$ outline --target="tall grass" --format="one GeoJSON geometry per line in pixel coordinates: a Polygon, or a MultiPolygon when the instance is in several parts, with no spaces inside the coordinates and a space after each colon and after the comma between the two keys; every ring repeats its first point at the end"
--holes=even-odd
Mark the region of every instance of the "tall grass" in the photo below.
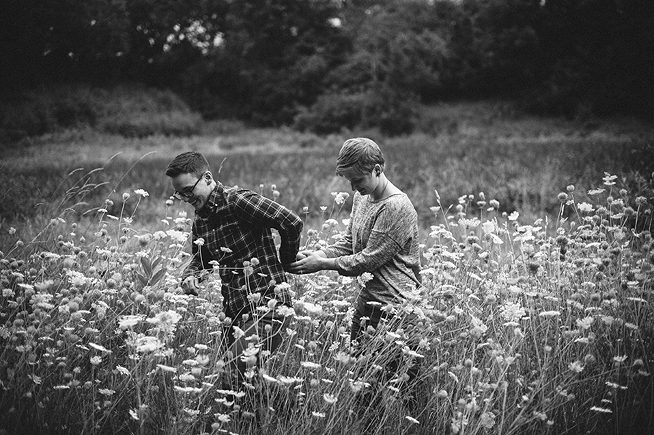
{"type": "Polygon", "coordinates": [[[350,354],[348,336],[353,303],[366,277],[351,279],[326,272],[289,279],[296,301],[294,323],[285,333],[284,345],[241,385],[230,384],[229,362],[224,346],[228,324],[215,278],[209,280],[198,297],[183,296],[177,282],[189,254],[189,210],[167,202],[171,189],[163,171],[172,155],[192,148],[206,153],[218,179],[270,195],[280,191],[279,201],[301,214],[306,222],[303,243],[330,243],[342,230],[349,205],[337,206],[331,193],[350,189],[333,172],[335,155],[347,134],[324,137],[284,130],[244,130],[236,123],[216,123],[199,136],[129,138],[82,128],[47,134],[2,149],[0,212],[0,429],[13,433],[275,433],[646,433],[652,431],[652,286],[654,282],[652,240],[652,135],[646,130],[597,127],[529,119],[481,118],[464,106],[451,111],[434,110],[434,132],[390,139],[363,132],[379,141],[386,153],[388,176],[410,196],[421,218],[423,288],[403,306],[395,307],[396,318],[367,331],[361,356],[350,354]],[[407,383],[406,373],[418,367],[416,382],[407,383]]]}
{"type": "MultiPolygon", "coordinates": [[[[59,195],[57,188],[64,188],[77,178],[66,178],[67,173],[79,167],[89,170],[98,167],[104,168],[93,176],[96,183],[122,179],[117,187],[114,182],[94,191],[96,202],[110,195],[115,201],[120,191],[147,186],[152,197],[160,200],[156,208],[142,210],[141,221],[156,222],[160,213],[160,206],[171,192],[169,182],[163,173],[168,162],[175,154],[191,149],[199,150],[207,156],[215,172],[222,168],[218,177],[222,182],[259,190],[261,183],[266,192],[275,184],[285,203],[298,213],[305,205],[316,218],[333,191],[350,189],[346,183],[334,174],[335,156],[347,135],[322,137],[285,130],[260,130],[244,129],[216,134],[179,138],[159,136],[127,139],[86,130],[78,130],[34,139],[31,146],[8,150],[0,166],[0,180],[4,188],[0,209],[0,217],[7,220],[28,219],[38,211],[37,205],[59,195]],[[132,170],[128,171],[135,161],[150,152],[132,170]]],[[[429,225],[435,203],[434,188],[439,191],[444,203],[456,203],[459,194],[484,194],[501,202],[501,211],[519,210],[533,218],[557,213],[556,193],[570,183],[586,189],[594,187],[605,171],[622,174],[635,184],[639,174],[647,176],[654,170],[654,134],[642,136],[638,129],[624,134],[617,131],[580,135],[572,125],[556,126],[529,121],[504,121],[484,126],[482,121],[473,124],[462,116],[457,132],[436,135],[416,134],[399,138],[378,138],[369,132],[382,146],[387,159],[387,175],[410,196],[426,229],[429,225]]]]}
{"type": "MultiPolygon", "coordinates": [[[[652,181],[647,179],[636,191],[608,173],[589,191],[572,185],[554,197],[559,209],[552,218],[526,221],[517,212],[503,216],[497,203],[484,195],[463,195],[450,206],[436,195],[429,236],[425,235],[421,270],[423,285],[413,299],[393,309],[394,318],[366,331],[359,357],[349,352],[348,332],[355,299],[367,277],[353,279],[324,272],[289,279],[296,300],[294,321],[279,352],[264,356],[261,368],[247,372],[245,384],[230,384],[229,368],[232,356],[223,350],[230,320],[222,311],[216,276],[209,279],[197,298],[182,295],[177,280],[188,257],[189,221],[184,211],[168,203],[150,228],[137,227],[141,207],[157,199],[143,191],[119,190],[114,202],[91,203],[93,220],[67,220],[66,207],[58,205],[36,238],[27,240],[20,231],[10,230],[0,255],[0,380],[2,384],[0,428],[12,433],[202,433],[460,433],[645,433],[654,429],[651,419],[653,320],[652,181]],[[410,367],[419,369],[415,382],[406,382],[410,367]]],[[[303,243],[328,243],[344,229],[338,221],[329,220],[305,233],[303,243]]],[[[58,204],[83,201],[97,186],[86,171],[58,204]]],[[[324,219],[339,211],[329,196],[324,219]]]]}

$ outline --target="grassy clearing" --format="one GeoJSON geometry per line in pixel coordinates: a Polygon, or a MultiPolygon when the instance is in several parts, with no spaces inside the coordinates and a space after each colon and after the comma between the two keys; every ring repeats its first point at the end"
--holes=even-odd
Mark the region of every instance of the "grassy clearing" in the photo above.
{"type": "MultiPolygon", "coordinates": [[[[353,302],[366,277],[352,279],[325,272],[290,279],[296,299],[294,320],[281,351],[265,359],[260,371],[251,371],[243,385],[228,384],[230,356],[222,350],[229,321],[222,312],[218,283],[210,279],[197,298],[181,295],[177,278],[187,258],[189,222],[183,210],[164,210],[165,219],[144,230],[135,226],[141,206],[156,200],[138,191],[120,198],[115,216],[100,210],[94,221],[70,222],[63,218],[50,220],[33,242],[25,243],[21,232],[11,230],[0,263],[1,298],[0,303],[0,378],[4,391],[0,398],[1,428],[10,432],[185,433],[428,433],[644,433],[653,429],[651,420],[654,258],[652,248],[651,181],[640,191],[625,191],[617,177],[605,176],[596,192],[581,192],[570,187],[560,201],[559,219],[570,210],[570,220],[525,222],[515,213],[504,217],[493,205],[462,198],[449,213],[439,210],[425,244],[422,261],[423,286],[407,304],[395,308],[396,319],[366,333],[361,357],[349,355],[348,331],[353,302]],[[407,385],[406,372],[417,365],[417,383],[407,385]],[[399,361],[395,370],[385,372],[383,368],[399,361]],[[577,197],[590,196],[590,202],[580,202],[577,197]]],[[[310,243],[330,242],[344,227],[335,222],[317,227],[310,243]]]]}
{"type": "Polygon", "coordinates": [[[88,130],[68,130],[3,149],[0,253],[0,416],[0,429],[16,432],[179,433],[301,434],[310,433],[646,433],[654,429],[651,419],[654,258],[652,248],[652,136],[645,130],[627,125],[587,126],[550,120],[478,118],[489,110],[462,105],[450,110],[435,108],[431,120],[452,126],[450,131],[379,140],[387,155],[389,177],[411,196],[423,223],[422,290],[404,306],[396,308],[397,319],[368,332],[362,357],[349,355],[348,331],[353,302],[363,282],[326,273],[291,278],[297,313],[281,351],[270,357],[245,385],[224,387],[230,358],[222,348],[227,320],[222,312],[218,283],[210,280],[198,298],[181,295],[177,280],[187,258],[189,229],[185,207],[164,204],[171,188],[161,171],[175,153],[194,148],[207,154],[221,180],[270,193],[275,183],[281,202],[298,211],[308,205],[306,230],[315,229],[310,243],[331,241],[344,227],[337,221],[322,225],[326,219],[347,217],[329,193],[349,189],[333,172],[334,155],[347,135],[323,137],[283,130],[244,130],[233,124],[214,124],[214,133],[184,138],[158,136],[133,140],[88,130]],[[404,374],[419,361],[418,384],[406,386],[404,374]],[[390,361],[402,361],[395,372],[383,372],[390,361]]]}
{"type": "MultiPolygon", "coordinates": [[[[424,114],[423,124],[433,125],[439,133],[432,136],[424,133],[396,138],[380,138],[376,132],[356,132],[375,138],[383,146],[388,162],[387,170],[391,179],[412,197],[425,228],[429,226],[435,199],[433,190],[437,189],[445,205],[455,203],[459,195],[484,193],[500,202],[502,212],[517,210],[533,218],[557,212],[556,194],[570,183],[586,189],[595,186],[605,171],[620,174],[635,188],[639,174],[647,178],[654,168],[654,130],[634,123],[576,123],[553,119],[526,118],[505,113],[503,107],[486,103],[432,108],[424,114]]],[[[91,177],[93,182],[106,184],[89,193],[88,199],[99,202],[106,197],[117,198],[123,191],[143,187],[155,198],[163,200],[170,194],[169,184],[162,172],[169,160],[177,153],[191,149],[205,153],[215,168],[222,167],[219,177],[223,182],[256,189],[262,184],[267,191],[273,183],[282,194],[281,201],[298,212],[307,205],[314,214],[330,197],[330,192],[350,189],[333,171],[335,157],[341,144],[351,133],[323,137],[289,130],[245,129],[235,123],[218,122],[204,126],[204,134],[185,138],[154,136],[143,138],[126,138],[86,129],[71,130],[43,136],[3,148],[2,172],[3,197],[0,203],[0,219],[12,222],[28,219],[41,213],[36,205],[57,197],[91,169],[102,168],[91,177]],[[84,169],[69,178],[67,173],[78,168],[84,169]]],[[[161,219],[161,206],[143,211],[141,219],[145,224],[161,219]]]]}

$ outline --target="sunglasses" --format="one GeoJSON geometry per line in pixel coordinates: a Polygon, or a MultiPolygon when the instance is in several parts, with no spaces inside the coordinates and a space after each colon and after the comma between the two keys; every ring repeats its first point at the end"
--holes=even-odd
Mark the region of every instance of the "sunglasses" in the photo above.
{"type": "Polygon", "coordinates": [[[176,191],[173,193],[173,197],[179,200],[190,200],[194,195],[194,191],[197,185],[202,179],[206,173],[205,171],[205,173],[201,175],[192,187],[189,187],[185,188],[181,191],[176,191]]]}

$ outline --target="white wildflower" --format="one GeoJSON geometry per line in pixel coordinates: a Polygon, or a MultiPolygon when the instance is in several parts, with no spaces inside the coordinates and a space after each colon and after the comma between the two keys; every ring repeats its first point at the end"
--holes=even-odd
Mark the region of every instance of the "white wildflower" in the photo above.
{"type": "Polygon", "coordinates": [[[526,315],[526,312],[520,303],[506,302],[500,309],[501,314],[504,319],[508,322],[517,322],[526,315]]]}
{"type": "Polygon", "coordinates": [[[578,360],[569,364],[569,369],[574,372],[576,373],[580,373],[584,368],[584,367],[580,360],[579,362],[578,360]]]}
{"type": "Polygon", "coordinates": [[[586,330],[589,329],[594,321],[594,317],[590,316],[584,317],[586,318],[576,320],[577,327],[582,330],[586,330]]]}
{"type": "Polygon", "coordinates": [[[331,394],[325,393],[323,396],[324,401],[328,404],[331,405],[335,404],[338,400],[337,396],[331,394]]]}
{"type": "Polygon", "coordinates": [[[367,282],[368,282],[374,278],[373,274],[372,274],[368,272],[364,272],[364,273],[357,277],[357,280],[361,286],[365,287],[367,282]]]}
{"type": "Polygon", "coordinates": [[[594,211],[594,209],[592,205],[588,203],[584,202],[577,204],[577,207],[579,211],[589,213],[594,211]]]}
{"type": "Polygon", "coordinates": [[[308,361],[303,361],[299,363],[302,367],[313,370],[320,368],[321,366],[320,364],[308,361]]]}
{"type": "Polygon", "coordinates": [[[607,408],[597,407],[598,406],[594,406],[589,409],[592,411],[593,411],[601,413],[613,413],[613,411],[607,408]]]}
{"type": "Polygon", "coordinates": [[[134,326],[141,322],[145,316],[143,315],[123,315],[125,316],[121,316],[118,320],[119,326],[120,329],[125,330],[134,326]]]}

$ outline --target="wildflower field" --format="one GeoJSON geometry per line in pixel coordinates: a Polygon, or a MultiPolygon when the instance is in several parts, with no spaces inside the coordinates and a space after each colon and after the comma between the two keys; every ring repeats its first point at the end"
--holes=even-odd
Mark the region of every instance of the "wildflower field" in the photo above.
{"type": "MultiPolygon", "coordinates": [[[[353,302],[367,277],[353,279],[328,272],[288,277],[296,306],[282,313],[293,318],[280,350],[267,356],[253,340],[249,356],[259,353],[261,368],[249,371],[242,386],[227,383],[231,355],[224,351],[225,334],[231,321],[222,311],[218,273],[209,274],[198,297],[182,295],[178,277],[190,257],[190,210],[168,198],[170,190],[162,173],[167,158],[128,160],[115,175],[90,159],[73,168],[61,159],[6,176],[5,192],[23,192],[23,198],[13,198],[16,214],[3,213],[0,242],[0,431],[7,433],[231,433],[243,434],[386,433],[520,434],[527,433],[650,433],[654,430],[652,368],[654,361],[654,255],[652,235],[653,174],[647,160],[652,146],[639,144],[621,149],[598,141],[596,149],[606,152],[591,162],[622,173],[602,171],[589,164],[575,172],[592,153],[583,143],[571,159],[570,144],[544,144],[545,150],[515,157],[492,139],[493,148],[459,135],[460,148],[445,148],[446,139],[428,139],[437,145],[419,155],[421,138],[395,139],[387,149],[390,179],[410,194],[422,220],[422,286],[406,304],[388,310],[395,317],[366,332],[361,356],[350,354],[349,331],[353,302]],[[522,166],[534,169],[519,178],[526,183],[517,200],[501,187],[518,179],[509,173],[522,166]],[[423,159],[435,155],[434,166],[411,166],[411,158],[423,159]],[[437,161],[448,153],[458,156],[439,168],[437,161]],[[33,194],[42,205],[20,208],[33,194]],[[407,383],[407,371],[417,370],[416,382],[407,383]],[[392,373],[386,369],[392,361],[401,361],[392,373]],[[489,178],[499,171],[506,180],[489,178]],[[556,172],[568,163],[570,171],[556,172]]],[[[229,185],[248,179],[249,186],[297,211],[305,220],[303,244],[311,249],[334,241],[344,230],[349,202],[331,167],[340,138],[292,137],[321,142],[286,153],[282,151],[211,156],[213,165],[225,164],[221,178],[229,185]]],[[[278,308],[273,301],[253,315],[278,308]]],[[[185,142],[180,146],[202,149],[197,143],[185,142]]]]}

